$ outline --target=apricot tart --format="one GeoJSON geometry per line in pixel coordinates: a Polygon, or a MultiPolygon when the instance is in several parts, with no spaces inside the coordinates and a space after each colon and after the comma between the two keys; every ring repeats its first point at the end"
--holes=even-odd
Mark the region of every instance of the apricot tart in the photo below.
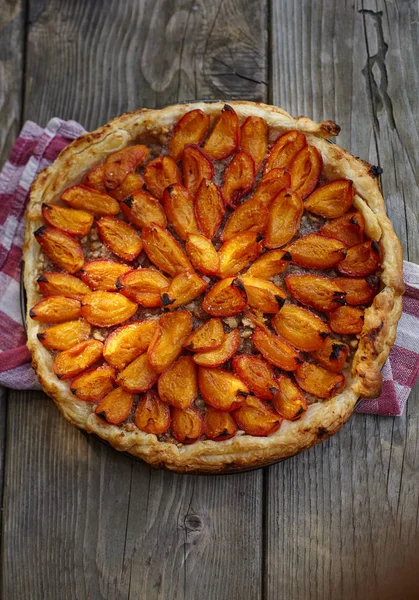
{"type": "Polygon", "coordinates": [[[403,292],[402,249],[386,213],[375,169],[327,140],[340,132],[331,120],[318,124],[303,116],[295,119],[279,108],[252,102],[177,104],[160,110],[141,110],[120,116],[103,127],[74,141],[34,182],[27,214],[24,252],[28,342],[40,382],[71,423],[154,465],[178,471],[222,472],[265,465],[301,451],[337,432],[350,416],[358,399],[379,395],[381,386],[380,370],[394,341],[403,292]]]}

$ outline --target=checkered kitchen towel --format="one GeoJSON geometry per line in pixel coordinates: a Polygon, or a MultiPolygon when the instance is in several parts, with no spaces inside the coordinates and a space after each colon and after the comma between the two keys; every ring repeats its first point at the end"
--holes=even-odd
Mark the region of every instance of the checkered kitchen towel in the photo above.
{"type": "MultiPolygon", "coordinates": [[[[86,131],[75,121],[63,121],[54,117],[44,130],[31,121],[25,124],[0,175],[0,373],[0,385],[18,389],[35,389],[40,387],[30,363],[30,355],[25,344],[25,333],[21,318],[20,303],[20,284],[21,252],[24,226],[23,222],[24,210],[31,184],[38,173],[52,162],[66,145],[86,131]]],[[[405,261],[404,266],[406,293],[403,299],[403,314],[399,324],[396,342],[383,369],[383,391],[380,398],[362,401],[357,408],[357,412],[398,416],[402,414],[409,394],[419,375],[419,266],[405,261]]]]}

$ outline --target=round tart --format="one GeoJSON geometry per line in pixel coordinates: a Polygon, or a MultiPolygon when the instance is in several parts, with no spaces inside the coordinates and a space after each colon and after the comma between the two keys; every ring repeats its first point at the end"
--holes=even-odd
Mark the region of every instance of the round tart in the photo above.
{"type": "Polygon", "coordinates": [[[218,472],[251,468],[289,457],[336,433],[352,413],[358,399],[378,396],[381,388],[380,370],[395,339],[403,291],[401,246],[386,215],[375,168],[328,141],[340,131],[332,121],[316,123],[305,117],[293,118],[283,110],[269,105],[238,101],[174,105],[160,110],[140,110],[118,117],[101,128],[72,142],[33,184],[27,214],[24,252],[28,342],[40,383],[71,423],[152,464],[177,471],[218,472]]]}

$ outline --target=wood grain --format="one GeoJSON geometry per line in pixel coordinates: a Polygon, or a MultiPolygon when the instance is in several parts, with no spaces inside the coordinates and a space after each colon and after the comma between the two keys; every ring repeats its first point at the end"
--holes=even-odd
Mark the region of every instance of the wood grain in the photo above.
{"type": "MultiPolygon", "coordinates": [[[[262,535],[262,471],[221,477],[182,476],[152,470],[147,466],[121,455],[92,438],[88,439],[65,422],[51,401],[39,394],[12,393],[7,427],[9,447],[17,451],[8,452],[4,507],[3,597],[13,600],[28,598],[32,600],[135,599],[144,597],[145,589],[148,599],[226,599],[257,600],[261,595],[262,535]]],[[[30,1],[25,116],[44,125],[54,115],[78,120],[90,129],[126,110],[145,105],[154,106],[196,96],[266,98],[266,61],[266,8],[264,2],[235,0],[213,3],[184,1],[110,1],[105,4],[98,1],[62,3],[57,0],[30,1]],[[220,67],[216,59],[222,57],[228,67],[220,67]]]]}
{"type": "MultiPolygon", "coordinates": [[[[410,397],[406,415],[395,419],[355,415],[340,433],[325,443],[268,471],[266,526],[268,530],[264,578],[264,598],[275,599],[280,595],[290,600],[334,598],[377,599],[418,597],[419,583],[413,564],[417,557],[419,541],[418,511],[419,495],[417,476],[419,466],[418,385],[410,397]]],[[[418,260],[418,191],[417,186],[418,150],[417,47],[418,2],[335,2],[327,0],[316,2],[272,1],[272,100],[295,114],[306,114],[317,119],[333,119],[343,127],[338,142],[353,153],[383,168],[382,184],[389,214],[410,260],[418,260]]]]}

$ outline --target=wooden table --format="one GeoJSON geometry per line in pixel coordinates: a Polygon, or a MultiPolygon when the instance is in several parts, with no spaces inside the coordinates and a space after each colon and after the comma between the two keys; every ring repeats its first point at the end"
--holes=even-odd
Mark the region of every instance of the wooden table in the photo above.
{"type": "MultiPolygon", "coordinates": [[[[4,392],[0,406],[2,509],[2,591],[4,600],[169,599],[206,600],[406,599],[419,597],[417,583],[419,517],[419,410],[417,386],[401,419],[355,415],[338,435],[307,452],[275,466],[239,475],[219,476],[184,476],[156,471],[85,436],[65,422],[51,401],[41,393],[4,392]],[[410,572],[410,591],[405,581],[410,572]]],[[[339,144],[384,169],[382,183],[389,213],[409,260],[419,262],[418,231],[419,116],[418,89],[419,3],[405,0],[97,0],[6,0],[0,8],[1,137],[4,159],[24,121],[29,118],[44,126],[51,117],[73,118],[91,130],[122,112],[141,107],[156,107],[191,98],[243,98],[276,103],[294,114],[334,120],[343,126],[339,144]]]]}

